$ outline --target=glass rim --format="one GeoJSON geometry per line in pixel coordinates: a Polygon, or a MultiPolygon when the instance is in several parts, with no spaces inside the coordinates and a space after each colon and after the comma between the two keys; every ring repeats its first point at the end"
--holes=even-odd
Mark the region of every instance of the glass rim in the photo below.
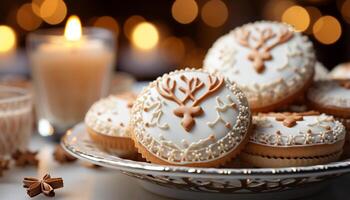
{"type": "Polygon", "coordinates": [[[0,84],[0,93],[5,92],[7,92],[13,94],[13,95],[8,97],[2,98],[0,98],[0,104],[8,103],[12,102],[16,102],[30,100],[32,97],[32,95],[27,89],[16,87],[11,86],[3,85],[0,84]]]}
{"type": "MultiPolygon", "coordinates": [[[[48,28],[46,29],[40,29],[32,32],[28,34],[27,39],[27,41],[38,39],[51,38],[62,37],[64,33],[64,28],[48,28]]],[[[82,34],[85,36],[90,37],[97,36],[107,38],[112,38],[116,37],[113,32],[109,30],[104,28],[94,27],[83,27],[82,30],[82,34]]]]}

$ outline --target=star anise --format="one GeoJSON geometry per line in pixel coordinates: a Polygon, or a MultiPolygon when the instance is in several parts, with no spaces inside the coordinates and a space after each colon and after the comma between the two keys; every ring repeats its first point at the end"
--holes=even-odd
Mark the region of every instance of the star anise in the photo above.
{"type": "Polygon", "coordinates": [[[74,157],[67,153],[61,146],[62,145],[57,145],[53,154],[54,159],[58,162],[62,164],[64,163],[73,162],[77,160],[78,159],[74,157]]]}
{"type": "Polygon", "coordinates": [[[54,188],[55,189],[62,188],[63,186],[63,179],[61,178],[50,178],[52,177],[48,174],[47,174],[41,179],[43,180],[36,179],[38,178],[29,177],[25,177],[23,181],[23,187],[26,188],[27,188],[27,194],[31,197],[37,196],[38,194],[42,193],[47,196],[51,197],[55,196],[54,188]]]}
{"type": "Polygon", "coordinates": [[[15,161],[16,166],[23,167],[30,165],[33,166],[37,166],[39,162],[36,156],[38,152],[33,152],[28,150],[24,151],[17,150],[16,152],[12,154],[12,157],[15,161]]]}
{"type": "Polygon", "coordinates": [[[9,160],[1,159],[0,160],[0,176],[4,175],[3,174],[3,171],[7,170],[9,167],[9,160]]]}

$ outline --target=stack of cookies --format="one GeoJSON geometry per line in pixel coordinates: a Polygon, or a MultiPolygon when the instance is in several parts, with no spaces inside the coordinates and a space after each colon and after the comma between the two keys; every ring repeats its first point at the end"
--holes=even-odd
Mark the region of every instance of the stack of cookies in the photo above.
{"type": "Polygon", "coordinates": [[[338,160],[343,153],[343,147],[346,140],[346,130],[343,124],[350,128],[350,81],[340,80],[314,81],[316,59],[312,44],[307,37],[295,31],[288,25],[275,22],[262,21],[244,25],[219,38],[208,52],[204,61],[204,69],[188,69],[175,71],[165,74],[149,84],[135,99],[113,96],[101,100],[92,106],[85,119],[86,125],[92,139],[103,149],[120,156],[141,154],[146,161],[158,164],[201,167],[213,167],[226,166],[235,159],[255,167],[281,167],[323,164],[338,160]],[[303,109],[292,110],[294,104],[300,105],[303,109]],[[126,98],[130,103],[125,103],[126,98]]]}

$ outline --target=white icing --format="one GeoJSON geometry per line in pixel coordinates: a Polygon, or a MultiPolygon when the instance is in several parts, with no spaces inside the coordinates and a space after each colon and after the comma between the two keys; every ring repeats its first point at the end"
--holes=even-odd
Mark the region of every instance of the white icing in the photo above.
{"type": "Polygon", "coordinates": [[[120,97],[112,95],[108,97],[100,100],[93,104],[87,113],[85,117],[85,124],[90,128],[101,134],[110,135],[108,136],[131,137],[130,130],[129,120],[130,118],[130,113],[131,107],[130,109],[128,105],[129,103],[127,99],[120,98],[120,97]]]}
{"type": "Polygon", "coordinates": [[[340,118],[336,117],[336,120],[340,121],[346,128],[349,133],[350,131],[350,119],[340,118]]]}
{"type": "MultiPolygon", "coordinates": [[[[232,81],[236,82],[246,95],[252,107],[253,108],[267,106],[275,103],[298,91],[310,78],[314,72],[314,67],[315,57],[313,47],[307,37],[295,32],[292,34],[294,35],[288,42],[280,44],[271,50],[272,60],[265,61],[265,70],[261,73],[257,73],[248,57],[251,50],[238,43],[235,34],[240,30],[244,29],[252,31],[252,37],[257,36],[256,28],[262,29],[266,28],[270,28],[277,34],[281,29],[292,28],[284,24],[263,21],[245,25],[234,30],[218,39],[208,52],[204,61],[204,68],[215,73],[221,73],[232,81]]],[[[266,43],[271,45],[271,40],[266,43]]],[[[250,42],[255,43],[251,38],[250,42]]]]}
{"type": "Polygon", "coordinates": [[[333,69],[330,73],[330,75],[332,78],[343,79],[349,79],[350,77],[350,63],[342,63],[338,65],[334,68],[333,69]]]}
{"type": "Polygon", "coordinates": [[[158,128],[167,130],[169,127],[168,123],[160,124],[160,120],[163,114],[162,107],[165,103],[161,98],[157,97],[156,99],[152,97],[148,98],[150,99],[145,100],[145,103],[144,110],[151,113],[151,117],[149,121],[145,120],[146,122],[146,126],[151,127],[157,126],[158,128]]]}
{"type": "Polygon", "coordinates": [[[328,69],[320,62],[318,60],[315,65],[315,73],[314,80],[325,80],[329,79],[329,73],[328,69]]]}
{"type": "MultiPolygon", "coordinates": [[[[208,73],[201,70],[187,69],[185,70],[177,71],[167,74],[153,82],[144,90],[135,102],[132,112],[132,122],[134,126],[134,130],[135,138],[150,152],[159,158],[171,163],[184,164],[196,162],[206,162],[220,158],[237,148],[247,133],[247,130],[250,124],[250,113],[247,101],[242,92],[234,85],[227,84],[226,80],[222,87],[214,93],[203,100],[199,105],[203,110],[203,114],[194,118],[196,123],[190,131],[186,131],[181,124],[182,118],[175,115],[173,111],[178,105],[160,95],[157,90],[157,82],[163,83],[165,77],[170,77],[176,81],[178,88],[186,86],[179,76],[184,74],[188,79],[197,77],[206,85],[195,94],[196,99],[203,94],[208,86],[208,73]],[[159,126],[150,126],[146,123],[152,120],[154,114],[147,109],[143,109],[149,106],[148,102],[156,99],[159,99],[165,102],[161,107],[162,115],[156,120],[159,125],[167,125],[167,129],[159,126]],[[230,123],[233,127],[227,128],[224,123],[218,122],[211,126],[207,124],[216,120],[218,116],[224,121],[230,123]],[[231,108],[226,107],[230,104],[231,108]]],[[[184,94],[177,89],[174,94],[180,98],[184,98],[184,94]]],[[[191,100],[186,103],[191,106],[191,100]]]]}
{"type": "Polygon", "coordinates": [[[221,113],[226,112],[229,108],[234,109],[236,108],[236,105],[230,95],[227,96],[228,103],[223,102],[218,95],[216,98],[216,105],[215,107],[217,116],[215,120],[211,122],[207,122],[207,125],[210,127],[214,127],[217,123],[221,122],[224,123],[226,127],[232,127],[231,123],[227,121],[222,117],[221,113]]]}
{"type": "Polygon", "coordinates": [[[345,138],[345,128],[340,122],[335,120],[332,116],[321,114],[323,115],[311,116],[304,116],[302,121],[297,121],[295,126],[291,127],[284,126],[282,121],[276,121],[275,116],[267,115],[261,115],[253,117],[253,122],[255,125],[254,133],[250,138],[250,142],[263,145],[270,146],[307,146],[321,144],[332,144],[345,138]]]}
{"type": "Polygon", "coordinates": [[[350,109],[350,89],[341,86],[337,81],[333,80],[322,80],[324,81],[319,81],[315,82],[313,86],[309,89],[307,96],[307,97],[310,101],[318,104],[324,106],[334,107],[342,109],[350,109]]]}

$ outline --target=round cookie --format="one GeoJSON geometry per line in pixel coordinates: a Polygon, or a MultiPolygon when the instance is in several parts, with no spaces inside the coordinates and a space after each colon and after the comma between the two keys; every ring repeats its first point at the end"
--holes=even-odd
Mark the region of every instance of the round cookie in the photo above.
{"type": "MultiPolygon", "coordinates": [[[[276,109],[276,112],[304,112],[308,111],[308,109],[306,99],[304,95],[302,96],[299,97],[301,98],[296,99],[292,104],[284,106],[282,106],[276,109]]],[[[329,79],[329,73],[327,68],[321,63],[317,61],[315,66],[315,70],[314,81],[321,80],[325,80],[329,79]]]]}
{"type": "Polygon", "coordinates": [[[350,118],[350,80],[342,80],[328,80],[316,81],[313,85],[309,90],[307,94],[307,98],[309,107],[315,110],[336,116],[336,117],[348,119],[350,118]]]}
{"type": "Polygon", "coordinates": [[[342,63],[333,68],[330,73],[330,76],[335,79],[350,79],[350,62],[346,63],[342,63]]]}
{"type": "Polygon", "coordinates": [[[350,156],[350,134],[349,136],[350,128],[350,79],[339,79],[337,80],[329,80],[319,81],[315,82],[308,92],[307,97],[308,102],[308,106],[313,109],[322,112],[335,116],[338,120],[342,122],[348,131],[346,143],[344,147],[344,153],[346,156],[350,156]]]}
{"type": "Polygon", "coordinates": [[[278,113],[260,114],[253,117],[253,122],[255,127],[248,144],[241,155],[241,159],[257,167],[282,167],[305,166],[310,165],[323,164],[335,161],[341,156],[345,135],[345,127],[339,122],[332,117],[324,114],[320,115],[316,112],[306,112],[304,113],[278,113]]]}
{"type": "Polygon", "coordinates": [[[132,109],[133,138],[137,148],[144,158],[152,163],[185,166],[208,167],[217,167],[229,161],[238,154],[248,141],[248,136],[251,124],[251,115],[247,100],[244,95],[235,84],[230,84],[223,77],[210,74],[204,70],[188,69],[177,71],[166,74],[149,84],[138,97],[132,109]]]}
{"type": "Polygon", "coordinates": [[[290,26],[281,23],[264,21],[251,23],[235,29],[217,40],[208,52],[205,58],[203,66],[210,72],[222,74],[230,80],[235,82],[247,96],[250,106],[253,112],[262,112],[271,111],[292,102],[302,94],[309,86],[313,80],[315,60],[313,45],[306,36],[294,31],[290,26]]]}
{"type": "Polygon", "coordinates": [[[130,116],[131,108],[136,97],[133,93],[124,93],[119,95],[111,95],[106,98],[101,99],[93,104],[87,113],[85,117],[85,121],[86,127],[91,139],[101,148],[106,151],[117,155],[121,157],[133,157],[137,152],[134,147],[134,143],[131,137],[130,116]]]}

